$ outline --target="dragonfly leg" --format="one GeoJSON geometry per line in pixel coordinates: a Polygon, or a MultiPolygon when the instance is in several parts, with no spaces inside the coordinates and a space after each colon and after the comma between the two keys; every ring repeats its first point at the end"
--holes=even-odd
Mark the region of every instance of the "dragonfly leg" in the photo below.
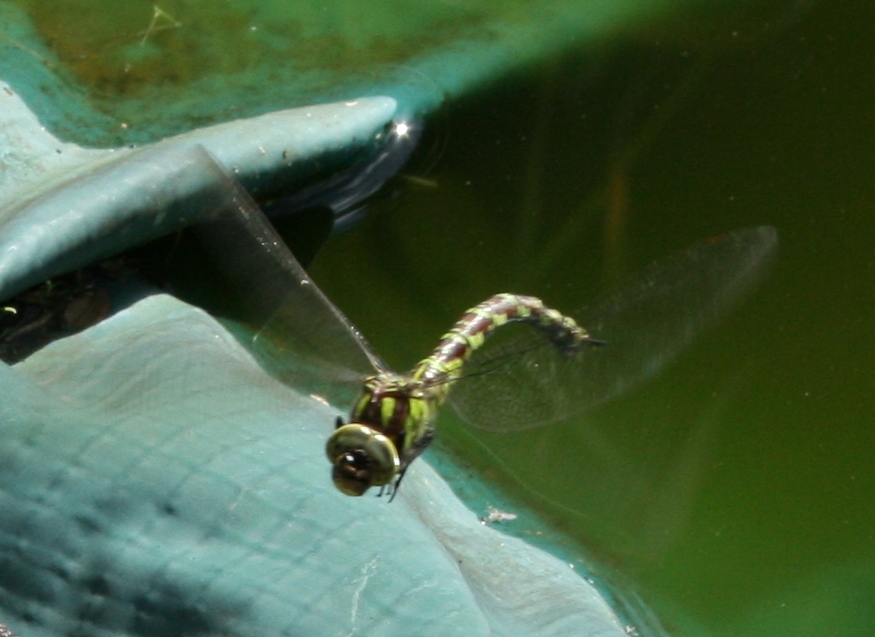
{"type": "Polygon", "coordinates": [[[397,477],[391,485],[387,485],[388,489],[391,493],[388,502],[391,503],[394,499],[398,492],[399,487],[401,481],[404,476],[409,465],[403,468],[399,473],[397,477]]]}

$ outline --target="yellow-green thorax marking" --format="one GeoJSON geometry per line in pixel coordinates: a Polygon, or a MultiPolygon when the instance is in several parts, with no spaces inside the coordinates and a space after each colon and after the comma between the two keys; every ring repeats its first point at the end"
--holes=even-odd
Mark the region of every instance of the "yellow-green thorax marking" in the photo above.
{"type": "Polygon", "coordinates": [[[361,495],[371,486],[387,487],[394,494],[407,467],[428,445],[434,437],[434,421],[437,410],[447,397],[451,384],[461,376],[464,365],[474,351],[479,348],[494,329],[510,322],[524,322],[543,332],[562,355],[571,355],[593,339],[573,319],[545,306],[539,298],[509,294],[499,294],[468,310],[442,339],[430,356],[419,363],[410,374],[381,373],[365,379],[362,394],[353,407],[349,424],[345,424],[338,418],[336,430],[328,440],[326,452],[334,466],[333,479],[339,489],[348,495],[361,495]]]}

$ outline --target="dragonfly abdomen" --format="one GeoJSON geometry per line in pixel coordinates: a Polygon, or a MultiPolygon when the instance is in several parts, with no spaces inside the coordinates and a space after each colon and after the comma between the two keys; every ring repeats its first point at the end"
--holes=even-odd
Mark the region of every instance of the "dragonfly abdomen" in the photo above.
{"type": "Polygon", "coordinates": [[[511,322],[521,322],[529,324],[543,333],[554,345],[561,355],[570,355],[577,351],[583,344],[591,341],[587,332],[572,319],[549,307],[536,297],[503,293],[494,296],[468,310],[444,336],[430,356],[419,363],[412,373],[413,378],[441,384],[446,395],[450,381],[457,379],[461,374],[464,364],[496,328],[511,322]]]}

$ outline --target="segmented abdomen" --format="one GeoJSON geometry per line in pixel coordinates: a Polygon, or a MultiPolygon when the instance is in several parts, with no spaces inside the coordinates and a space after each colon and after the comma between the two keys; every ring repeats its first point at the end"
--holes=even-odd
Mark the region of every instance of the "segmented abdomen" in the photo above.
{"type": "Polygon", "coordinates": [[[459,377],[465,362],[469,359],[472,353],[484,343],[487,336],[496,328],[509,322],[525,322],[542,332],[563,355],[568,355],[578,350],[582,344],[590,340],[588,333],[572,319],[547,306],[539,298],[504,293],[496,295],[468,310],[444,336],[430,356],[419,363],[412,373],[414,379],[436,383],[441,389],[441,400],[446,396],[451,381],[459,377]]]}

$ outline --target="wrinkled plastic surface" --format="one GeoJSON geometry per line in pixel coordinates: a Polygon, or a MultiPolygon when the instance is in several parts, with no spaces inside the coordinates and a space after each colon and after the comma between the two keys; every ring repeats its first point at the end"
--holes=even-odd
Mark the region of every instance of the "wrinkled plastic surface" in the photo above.
{"type": "Polygon", "coordinates": [[[335,491],[322,448],[336,412],[310,397],[299,395],[262,373],[247,352],[209,316],[167,296],[155,296],[76,336],[52,344],[14,368],[0,366],[0,391],[16,399],[0,401],[0,564],[4,575],[0,598],[6,623],[27,636],[163,634],[256,635],[412,635],[602,636],[626,634],[597,591],[560,560],[483,525],[457,501],[440,477],[422,461],[412,467],[394,503],[375,497],[352,499],[335,491]]]}
{"type": "Polygon", "coordinates": [[[198,197],[210,178],[191,157],[191,147],[201,144],[255,193],[277,193],[331,166],[346,167],[357,158],[367,157],[382,147],[397,106],[392,98],[373,98],[288,110],[200,129],[141,148],[88,149],[58,140],[46,132],[18,95],[7,85],[0,83],[0,271],[0,298],[5,298],[51,276],[64,273],[179,228],[198,211],[198,197]]]}

